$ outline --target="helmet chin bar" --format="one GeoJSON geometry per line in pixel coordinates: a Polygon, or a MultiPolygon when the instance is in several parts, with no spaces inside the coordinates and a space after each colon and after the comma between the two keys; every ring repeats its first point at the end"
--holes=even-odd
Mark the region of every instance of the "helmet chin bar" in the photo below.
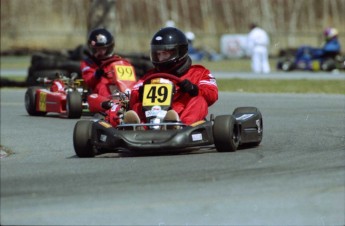
{"type": "Polygon", "coordinates": [[[180,61],[177,59],[171,62],[157,63],[152,63],[159,72],[170,73],[174,75],[179,77],[186,73],[189,69],[192,64],[192,60],[191,59],[187,54],[184,58],[180,58],[180,61]]]}

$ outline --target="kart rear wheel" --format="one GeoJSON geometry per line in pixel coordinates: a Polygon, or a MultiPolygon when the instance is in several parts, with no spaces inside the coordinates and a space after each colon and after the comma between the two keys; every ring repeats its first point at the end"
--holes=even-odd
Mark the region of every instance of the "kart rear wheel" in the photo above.
{"type": "Polygon", "coordinates": [[[82,98],[79,92],[77,91],[72,91],[67,94],[66,103],[66,110],[68,118],[80,118],[82,114],[82,98]]]}
{"type": "Polygon", "coordinates": [[[40,89],[40,87],[29,87],[26,92],[25,95],[25,105],[26,111],[27,111],[29,115],[34,116],[43,116],[47,114],[47,112],[43,112],[39,111],[36,110],[36,90],[40,89]]]}
{"type": "Polygon", "coordinates": [[[234,152],[238,148],[240,135],[239,132],[238,128],[236,125],[236,119],[231,115],[220,115],[222,116],[217,116],[214,121],[213,130],[214,143],[216,148],[218,152],[234,152]]]}
{"type": "Polygon", "coordinates": [[[92,144],[91,143],[91,134],[92,122],[87,120],[82,120],[77,122],[74,128],[73,137],[73,143],[76,155],[81,158],[88,157],[94,157],[96,153],[94,148],[92,144]]]}

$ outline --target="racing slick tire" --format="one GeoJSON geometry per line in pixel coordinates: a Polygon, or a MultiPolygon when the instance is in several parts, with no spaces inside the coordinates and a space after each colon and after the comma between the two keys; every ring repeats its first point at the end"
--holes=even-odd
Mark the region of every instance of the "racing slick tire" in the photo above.
{"type": "Polygon", "coordinates": [[[36,90],[41,88],[39,87],[29,87],[26,92],[25,95],[25,105],[26,111],[27,111],[29,115],[34,116],[43,116],[47,114],[47,112],[43,112],[39,111],[36,110],[36,90]]]}
{"type": "Polygon", "coordinates": [[[82,98],[79,92],[77,91],[72,91],[67,94],[66,101],[66,111],[68,118],[74,119],[79,118],[81,117],[83,109],[82,108],[82,98]]]}
{"type": "Polygon", "coordinates": [[[291,61],[284,61],[283,63],[282,61],[281,69],[286,72],[291,71],[294,69],[294,65],[292,64],[295,64],[291,61]]]}
{"type": "Polygon", "coordinates": [[[335,69],[336,69],[336,63],[334,59],[328,59],[321,64],[321,69],[324,71],[331,71],[335,69]]]}
{"type": "Polygon", "coordinates": [[[90,157],[94,157],[96,153],[94,148],[91,144],[91,134],[92,122],[88,120],[81,120],[76,123],[76,124],[74,128],[73,137],[73,143],[75,152],[78,157],[85,158],[90,157]]]}
{"type": "Polygon", "coordinates": [[[258,113],[260,111],[255,107],[240,107],[236,108],[233,112],[233,115],[240,114],[258,113]]]}
{"type": "MultiPolygon", "coordinates": [[[[238,107],[233,111],[233,115],[239,115],[252,113],[261,115],[260,116],[260,125],[259,125],[261,130],[261,134],[263,135],[263,121],[261,112],[255,107],[238,107]]],[[[261,138],[260,140],[256,142],[246,143],[246,145],[244,146],[251,147],[258,146],[261,142],[262,140],[262,135],[261,138]]]]}
{"type": "Polygon", "coordinates": [[[239,145],[240,137],[239,131],[237,126],[236,123],[236,119],[231,115],[220,115],[222,116],[217,116],[214,121],[213,129],[213,133],[214,143],[217,151],[220,152],[232,152],[236,151],[239,145]]]}

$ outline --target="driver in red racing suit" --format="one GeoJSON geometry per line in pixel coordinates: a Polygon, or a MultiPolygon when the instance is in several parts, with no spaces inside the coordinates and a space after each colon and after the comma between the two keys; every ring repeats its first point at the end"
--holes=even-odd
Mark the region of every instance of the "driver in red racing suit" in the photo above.
{"type": "Polygon", "coordinates": [[[93,113],[98,112],[103,112],[111,108],[114,104],[110,100],[111,91],[109,89],[109,84],[112,80],[108,78],[108,74],[114,70],[111,64],[115,62],[115,64],[128,66],[132,66],[129,62],[118,56],[114,54],[114,47],[115,45],[113,35],[107,30],[103,28],[98,28],[91,31],[88,40],[88,46],[92,54],[88,58],[81,62],[82,77],[87,85],[91,90],[92,94],[88,96],[89,111],[93,113]]]}
{"type": "MultiPolygon", "coordinates": [[[[177,83],[176,91],[172,101],[172,111],[177,113],[176,121],[181,121],[186,124],[190,125],[197,121],[204,120],[208,113],[208,107],[215,103],[218,98],[218,89],[215,78],[214,78],[209,70],[200,65],[192,65],[192,61],[188,55],[188,42],[184,33],[178,29],[173,27],[167,27],[158,31],[153,37],[151,43],[151,60],[155,68],[150,71],[138,81],[138,82],[131,91],[130,108],[138,114],[140,121],[145,122],[145,117],[142,108],[140,94],[141,96],[143,82],[147,76],[159,72],[172,74],[180,78],[181,82],[177,83]]],[[[126,113],[125,115],[125,122],[126,120],[126,113]]]]}

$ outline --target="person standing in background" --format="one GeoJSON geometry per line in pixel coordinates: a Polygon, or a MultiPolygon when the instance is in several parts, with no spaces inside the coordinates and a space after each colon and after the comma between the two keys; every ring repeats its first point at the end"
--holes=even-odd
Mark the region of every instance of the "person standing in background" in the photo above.
{"type": "Polygon", "coordinates": [[[185,33],[186,37],[188,41],[188,53],[193,62],[197,61],[201,61],[205,56],[205,54],[204,52],[199,50],[194,47],[193,42],[195,38],[195,34],[193,32],[189,31],[185,33]]]}
{"type": "Polygon", "coordinates": [[[175,27],[175,22],[172,20],[168,20],[167,22],[166,20],[165,27],[175,27]]]}
{"type": "Polygon", "coordinates": [[[250,31],[247,38],[248,42],[248,44],[247,42],[249,54],[251,57],[251,63],[252,71],[255,73],[268,73],[270,72],[269,57],[268,47],[270,43],[269,37],[266,31],[259,27],[255,23],[251,23],[253,24],[250,24],[250,31]]]}

